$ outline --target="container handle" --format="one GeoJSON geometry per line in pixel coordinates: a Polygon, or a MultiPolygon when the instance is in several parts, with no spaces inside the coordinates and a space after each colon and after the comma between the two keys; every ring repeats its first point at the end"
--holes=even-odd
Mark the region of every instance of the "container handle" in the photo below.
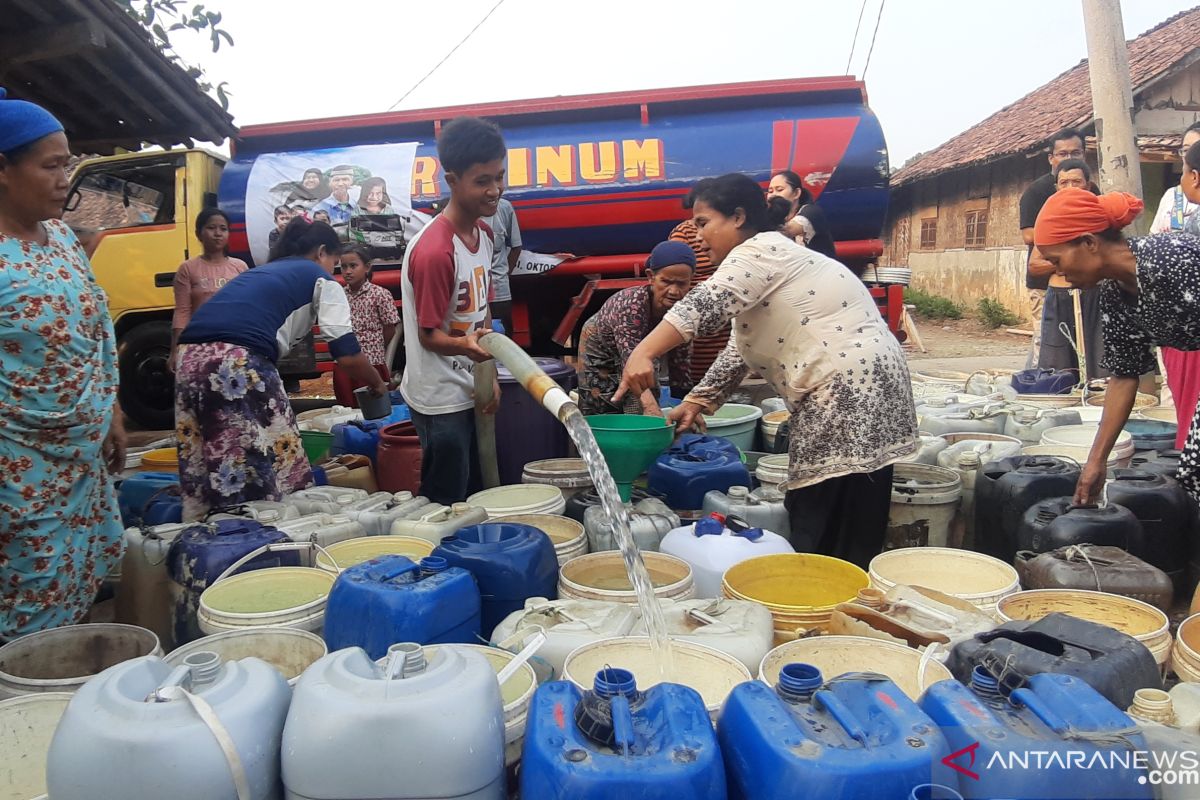
{"type": "Polygon", "coordinates": [[[333,566],[332,570],[321,565],[320,559],[313,559],[317,568],[338,575],[337,560],[322,546],[313,541],[306,542],[279,542],[266,544],[239,559],[217,577],[213,585],[231,576],[238,569],[262,554],[277,552],[296,551],[315,551],[326,558],[333,566]]]}
{"type": "Polygon", "coordinates": [[[166,495],[182,496],[180,484],[176,483],[159,488],[152,493],[143,504],[140,515],[144,518],[145,514],[153,503],[161,496],[166,495]]]}
{"type": "Polygon", "coordinates": [[[525,647],[511,659],[508,664],[497,674],[498,683],[501,687],[546,643],[547,637],[543,631],[537,630],[525,647]]]}
{"type": "Polygon", "coordinates": [[[861,724],[847,706],[829,690],[819,690],[813,694],[813,702],[823,707],[846,732],[852,738],[862,744],[866,743],[867,733],[861,724]]]}
{"type": "Polygon", "coordinates": [[[1023,687],[1013,690],[1008,700],[1015,706],[1023,706],[1027,708],[1053,731],[1059,734],[1065,734],[1070,727],[1064,719],[1046,705],[1042,699],[1031,690],[1023,687]]]}

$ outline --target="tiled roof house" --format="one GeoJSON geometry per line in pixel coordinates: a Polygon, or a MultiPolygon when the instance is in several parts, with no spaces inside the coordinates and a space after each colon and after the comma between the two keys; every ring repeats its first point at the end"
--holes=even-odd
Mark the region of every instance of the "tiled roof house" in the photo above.
{"type": "MultiPolygon", "coordinates": [[[[1025,187],[1049,170],[1046,159],[1048,138],[1063,127],[1076,127],[1088,134],[1089,161],[1094,164],[1093,113],[1087,60],[1079,64],[941,145],[910,160],[892,175],[892,193],[883,262],[913,268],[914,284],[973,306],[983,297],[995,298],[1022,316],[1028,312],[1024,280],[1025,249],[1018,227],[1018,201],[1025,187]]],[[[1178,150],[1183,129],[1200,118],[1200,12],[1199,6],[1175,16],[1127,43],[1144,190],[1148,211],[1139,223],[1145,229],[1164,191],[1179,180],[1178,150]]]]}

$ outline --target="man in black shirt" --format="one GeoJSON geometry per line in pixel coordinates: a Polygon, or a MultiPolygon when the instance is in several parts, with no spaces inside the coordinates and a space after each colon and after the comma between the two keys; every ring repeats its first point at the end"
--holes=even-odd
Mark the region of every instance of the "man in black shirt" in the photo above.
{"type": "Polygon", "coordinates": [[[1041,258],[1033,244],[1033,230],[1038,214],[1047,200],[1056,190],[1054,170],[1062,162],[1068,159],[1084,159],[1084,137],[1077,129],[1067,128],[1055,134],[1050,141],[1048,160],[1051,171],[1026,188],[1020,199],[1019,210],[1019,223],[1023,239],[1027,247],[1027,266],[1026,285],[1029,292],[1033,322],[1033,341],[1027,367],[1037,366],[1040,353],[1042,308],[1050,276],[1054,271],[1053,265],[1041,258]]]}

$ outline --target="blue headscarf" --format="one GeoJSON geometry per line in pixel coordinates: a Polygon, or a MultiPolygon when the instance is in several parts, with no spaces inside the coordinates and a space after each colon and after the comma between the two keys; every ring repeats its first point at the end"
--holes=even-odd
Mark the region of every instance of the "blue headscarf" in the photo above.
{"type": "Polygon", "coordinates": [[[0,153],[8,153],[22,146],[36,141],[48,135],[64,130],[63,125],[51,114],[41,107],[31,102],[6,98],[6,90],[0,87],[0,153]]]}
{"type": "Polygon", "coordinates": [[[644,267],[649,270],[654,270],[674,265],[686,265],[694,271],[697,265],[695,254],[691,247],[687,244],[682,242],[669,240],[660,243],[654,247],[644,267]]]}

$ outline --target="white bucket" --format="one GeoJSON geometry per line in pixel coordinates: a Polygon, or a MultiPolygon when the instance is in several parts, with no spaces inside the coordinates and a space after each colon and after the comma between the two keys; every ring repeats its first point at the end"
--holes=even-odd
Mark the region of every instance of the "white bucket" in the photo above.
{"type": "Polygon", "coordinates": [[[496,487],[479,492],[467,498],[468,505],[484,508],[490,517],[494,518],[530,514],[544,514],[561,515],[565,509],[566,505],[563,493],[559,487],[541,484],[517,484],[496,487]]]}
{"type": "Polygon", "coordinates": [[[415,562],[431,554],[435,546],[431,541],[415,537],[398,535],[383,535],[354,538],[330,546],[327,550],[328,555],[319,555],[316,563],[319,568],[341,571],[366,561],[388,555],[403,555],[415,562]]]}
{"type": "Polygon", "coordinates": [[[886,548],[921,547],[944,547],[948,544],[950,525],[959,506],[963,492],[961,476],[954,470],[924,464],[900,462],[894,465],[891,501],[885,544],[886,548]]]}
{"type": "Polygon", "coordinates": [[[948,594],[971,603],[990,615],[996,616],[996,608],[1001,599],[1019,590],[1019,580],[1015,568],[998,559],[978,553],[951,548],[920,547],[894,550],[880,554],[872,559],[868,573],[872,586],[885,592],[897,585],[920,586],[948,594]]]}
{"type": "MultiPolygon", "coordinates": [[[[1041,445],[1067,446],[1085,448],[1090,452],[1099,429],[1099,424],[1083,424],[1062,426],[1045,431],[1042,436],[1041,445]]],[[[1115,459],[1118,467],[1127,467],[1134,453],[1133,436],[1125,431],[1121,431],[1110,454],[1110,459],[1115,459]]],[[[1081,463],[1088,459],[1084,458],[1081,463]]]]}
{"type": "Polygon", "coordinates": [[[46,760],[53,734],[73,695],[68,692],[47,692],[13,698],[0,702],[0,794],[5,800],[46,800],[46,760]]]}
{"type": "MultiPolygon", "coordinates": [[[[505,732],[505,760],[508,767],[515,765],[520,759],[530,703],[538,685],[534,668],[526,661],[501,687],[505,732]]],[[[440,648],[467,648],[483,655],[498,674],[514,659],[514,654],[506,650],[480,645],[459,644],[427,645],[425,651],[430,659],[440,648]]]]}
{"type": "Polygon", "coordinates": [[[131,659],[149,655],[161,656],[163,652],[158,638],[153,632],[137,626],[114,623],[90,623],[54,628],[22,636],[0,647],[0,699],[40,693],[74,692],[92,677],[110,667],[131,659]]]}
{"type": "Polygon", "coordinates": [[[715,718],[726,698],[736,685],[752,679],[750,671],[733,656],[696,643],[671,639],[674,674],[664,677],[651,650],[649,637],[620,637],[601,640],[581,646],[566,658],[563,677],[585,690],[591,689],[597,672],[610,666],[628,670],[633,673],[639,689],[644,690],[665,681],[686,685],[696,690],[701,696],[711,717],[715,718]]]}
{"type": "Polygon", "coordinates": [[[773,453],[778,451],[777,435],[782,424],[790,419],[790,411],[783,410],[765,413],[761,419],[760,426],[764,447],[768,452],[773,453]]]}
{"type": "Polygon", "coordinates": [[[327,598],[337,576],[337,571],[315,567],[274,567],[234,575],[239,568],[263,553],[293,550],[313,550],[328,561],[334,561],[323,548],[316,544],[274,543],[257,549],[234,563],[201,593],[197,615],[199,630],[208,635],[234,630],[263,627],[286,627],[318,633],[322,632],[327,598]]]}
{"type": "MultiPolygon", "coordinates": [[[[558,588],[559,598],[566,599],[600,600],[633,604],[637,602],[620,551],[605,551],[576,557],[561,567],[558,588]]],[[[694,581],[691,567],[679,558],[657,552],[642,552],[642,556],[654,587],[654,596],[679,600],[690,599],[694,596],[694,581]]]]}
{"type": "Polygon", "coordinates": [[[529,525],[543,531],[554,543],[557,560],[560,566],[570,560],[588,553],[588,541],[584,525],[569,517],[559,515],[539,514],[524,514],[494,519],[489,521],[529,525]]]}
{"type": "Polygon", "coordinates": [[[755,473],[756,477],[762,485],[776,487],[788,480],[789,455],[785,453],[760,457],[755,473]]]}
{"type": "Polygon", "coordinates": [[[189,654],[204,651],[217,653],[224,662],[250,657],[259,658],[277,669],[292,687],[306,668],[328,653],[327,648],[321,636],[307,631],[283,627],[266,627],[253,629],[232,630],[203,637],[174,650],[163,659],[173,666],[180,666],[189,654]]]}
{"type": "Polygon", "coordinates": [[[593,482],[584,460],[576,458],[560,458],[529,462],[523,467],[522,484],[544,484],[558,487],[566,498],[592,487],[593,482]]]}
{"type": "MultiPolygon", "coordinates": [[[[1090,454],[1090,447],[1076,447],[1065,445],[1052,445],[1040,444],[1023,447],[1021,451],[1022,455],[1050,456],[1066,459],[1074,462],[1082,467],[1087,461],[1090,454]]],[[[1120,466],[1120,459],[1115,451],[1109,454],[1107,462],[1107,469],[1114,469],[1120,466]]]]}
{"type": "Polygon", "coordinates": [[[758,679],[773,687],[777,684],[780,670],[789,663],[811,664],[820,670],[823,678],[827,680],[849,672],[867,672],[885,674],[912,700],[917,701],[926,689],[934,683],[954,678],[949,670],[933,656],[897,643],[869,637],[827,635],[788,642],[768,652],[762,660],[758,674],[758,679]]]}

